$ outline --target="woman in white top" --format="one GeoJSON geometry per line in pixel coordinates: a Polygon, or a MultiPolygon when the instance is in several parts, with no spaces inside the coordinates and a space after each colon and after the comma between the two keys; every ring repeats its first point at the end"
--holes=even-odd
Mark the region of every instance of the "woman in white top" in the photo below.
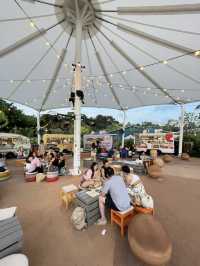
{"type": "Polygon", "coordinates": [[[153,198],[149,195],[146,192],[143,184],[139,176],[134,174],[132,174],[131,175],[129,166],[126,165],[122,166],[123,177],[128,188],[128,192],[133,198],[133,204],[141,206],[145,208],[153,208],[154,204],[153,198]]]}

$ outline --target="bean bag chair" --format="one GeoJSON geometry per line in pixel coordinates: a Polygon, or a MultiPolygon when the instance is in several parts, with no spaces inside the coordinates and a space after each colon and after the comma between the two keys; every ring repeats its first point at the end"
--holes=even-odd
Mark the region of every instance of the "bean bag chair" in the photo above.
{"type": "Polygon", "coordinates": [[[161,168],[164,166],[164,162],[163,159],[159,158],[157,158],[153,160],[153,165],[156,165],[161,168]]]}
{"type": "Polygon", "coordinates": [[[190,158],[189,154],[185,153],[184,152],[181,156],[181,159],[184,160],[190,160],[190,158]]]}
{"type": "Polygon", "coordinates": [[[14,255],[10,255],[1,259],[0,262],[0,266],[27,266],[29,265],[28,260],[26,256],[21,254],[12,254],[14,255]]]}
{"type": "Polygon", "coordinates": [[[54,182],[58,180],[59,179],[59,175],[58,171],[54,171],[56,172],[47,172],[46,179],[47,182],[54,182]]]}
{"type": "Polygon", "coordinates": [[[35,182],[36,180],[36,178],[37,172],[31,173],[26,172],[25,175],[25,181],[28,182],[35,182]]]}
{"type": "Polygon", "coordinates": [[[137,257],[144,263],[151,265],[166,265],[169,261],[171,257],[172,251],[172,245],[166,232],[160,222],[154,218],[154,216],[147,214],[137,214],[132,220],[129,225],[128,230],[128,240],[130,248],[133,254],[137,257]]]}
{"type": "Polygon", "coordinates": [[[0,181],[3,181],[9,179],[11,175],[11,172],[8,170],[7,170],[3,172],[0,172],[0,181]]]}
{"type": "Polygon", "coordinates": [[[148,173],[149,177],[156,179],[160,177],[162,173],[162,171],[160,167],[156,165],[151,165],[148,169],[148,173]]]}
{"type": "Polygon", "coordinates": [[[167,154],[163,156],[163,161],[166,163],[168,163],[172,161],[173,159],[173,157],[169,155],[168,156],[167,154]]]}

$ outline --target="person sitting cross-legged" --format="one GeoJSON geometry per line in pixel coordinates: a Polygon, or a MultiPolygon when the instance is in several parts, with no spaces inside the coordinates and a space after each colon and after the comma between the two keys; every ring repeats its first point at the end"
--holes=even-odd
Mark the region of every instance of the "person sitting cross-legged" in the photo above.
{"type": "Polygon", "coordinates": [[[118,211],[125,211],[129,209],[131,207],[130,202],[130,198],[126,187],[124,181],[122,177],[117,175],[114,175],[114,171],[112,167],[107,167],[105,174],[107,179],[103,187],[99,197],[99,206],[101,218],[98,220],[97,224],[100,225],[105,225],[107,222],[105,214],[105,206],[111,209],[118,211]]]}

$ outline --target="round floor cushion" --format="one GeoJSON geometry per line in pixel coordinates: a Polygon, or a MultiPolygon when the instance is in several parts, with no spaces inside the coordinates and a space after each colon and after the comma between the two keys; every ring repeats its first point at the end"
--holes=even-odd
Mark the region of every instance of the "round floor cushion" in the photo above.
{"type": "Polygon", "coordinates": [[[25,173],[25,181],[28,182],[35,182],[36,180],[36,178],[37,172],[33,172],[35,173],[25,173]]]}
{"type": "Polygon", "coordinates": [[[170,260],[172,252],[172,245],[166,232],[163,227],[158,220],[155,219],[152,215],[144,214],[137,214],[132,220],[129,225],[128,230],[128,240],[130,248],[134,255],[136,256],[145,263],[149,265],[164,265],[170,260]]]}
{"type": "Polygon", "coordinates": [[[149,177],[156,179],[160,177],[162,173],[162,171],[160,167],[156,165],[151,165],[148,169],[148,173],[149,177]]]}
{"type": "Polygon", "coordinates": [[[54,182],[58,180],[59,176],[59,175],[58,171],[54,171],[56,172],[47,172],[46,179],[47,182],[54,182]]]}
{"type": "Polygon", "coordinates": [[[163,156],[163,161],[166,163],[168,163],[172,161],[173,159],[173,157],[167,154],[163,156]]]}
{"type": "Polygon", "coordinates": [[[190,160],[190,158],[189,154],[185,153],[184,152],[181,156],[181,159],[184,160],[190,160]]]}
{"type": "Polygon", "coordinates": [[[8,179],[9,177],[10,179],[11,173],[9,170],[7,170],[3,172],[0,172],[0,181],[3,181],[8,179]]]}
{"type": "Polygon", "coordinates": [[[153,164],[156,165],[161,168],[164,166],[164,162],[163,159],[159,158],[157,158],[153,160],[153,164]]]}
{"type": "Polygon", "coordinates": [[[0,260],[0,266],[27,266],[29,265],[28,260],[26,256],[21,254],[12,254],[14,255],[10,255],[1,259],[0,260]]]}

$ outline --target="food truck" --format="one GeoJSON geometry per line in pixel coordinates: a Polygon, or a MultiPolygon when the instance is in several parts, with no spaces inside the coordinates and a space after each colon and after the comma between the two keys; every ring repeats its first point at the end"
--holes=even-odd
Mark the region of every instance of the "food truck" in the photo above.
{"type": "Polygon", "coordinates": [[[44,134],[43,137],[43,141],[46,149],[55,147],[59,149],[61,151],[65,150],[72,151],[73,149],[73,143],[74,137],[73,135],[63,134],[44,134]]]}
{"type": "Polygon", "coordinates": [[[113,134],[103,133],[98,133],[100,134],[96,134],[84,135],[83,138],[84,149],[87,150],[91,150],[92,146],[93,142],[96,146],[98,142],[100,146],[100,147],[108,151],[112,148],[113,144],[113,134]]]}
{"type": "Polygon", "coordinates": [[[136,151],[141,152],[146,152],[149,148],[150,145],[151,149],[155,149],[159,152],[157,153],[169,154],[173,154],[174,152],[174,134],[171,132],[169,132],[165,133],[157,131],[159,132],[152,133],[144,132],[138,135],[138,136],[136,139],[136,151]]]}

